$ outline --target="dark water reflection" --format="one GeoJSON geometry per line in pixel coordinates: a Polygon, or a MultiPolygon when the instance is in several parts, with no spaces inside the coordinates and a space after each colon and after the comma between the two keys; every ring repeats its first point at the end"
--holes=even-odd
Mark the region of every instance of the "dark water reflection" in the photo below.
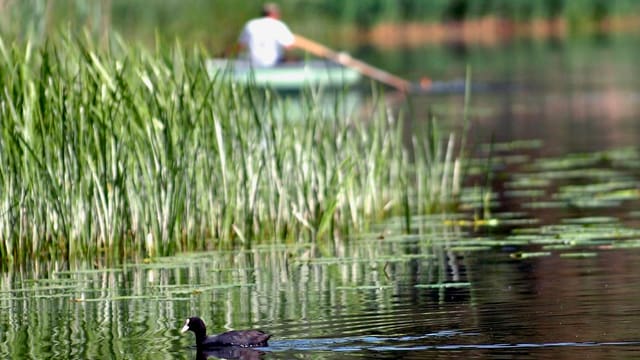
{"type": "MultiPolygon", "coordinates": [[[[400,226],[393,220],[357,239],[325,245],[300,244],[259,246],[247,251],[195,254],[109,269],[93,269],[90,264],[68,263],[37,264],[0,275],[0,359],[190,359],[210,356],[249,359],[328,359],[363,358],[392,359],[618,359],[637,358],[640,353],[639,311],[640,285],[640,235],[637,230],[638,157],[603,156],[607,161],[551,169],[553,162],[537,163],[544,156],[606,149],[627,145],[634,153],[639,133],[636,64],[637,40],[610,40],[604,43],[510,45],[499,49],[468,49],[460,54],[441,49],[417,50],[411,58],[415,67],[406,68],[408,76],[424,71],[460,78],[467,60],[472,62],[475,80],[506,80],[525,85],[515,92],[473,94],[473,141],[486,142],[492,134],[497,142],[529,139],[542,140],[542,146],[499,153],[493,190],[499,194],[493,211],[500,227],[472,227],[472,210],[461,218],[416,218],[412,236],[400,236],[400,226]],[[230,349],[222,353],[199,354],[192,348],[194,336],[178,334],[185,317],[193,315],[204,317],[210,332],[255,327],[274,334],[269,347],[258,349],[230,349]],[[578,188],[586,197],[617,200],[584,206],[572,197],[578,184],[606,183],[622,174],[623,184],[604,189],[578,188]],[[614,172],[587,176],[587,167],[614,172]],[[515,167],[504,159],[517,155],[515,167]],[[603,220],[604,228],[588,218],[603,220]]],[[[461,116],[460,94],[423,97],[415,101],[416,115],[434,113],[454,127],[461,116]]]]}
{"type": "Polygon", "coordinates": [[[444,232],[408,237],[365,238],[340,250],[344,256],[307,257],[299,248],[264,249],[248,252],[199,254],[181,258],[159,259],[159,263],[134,265],[114,271],[57,271],[54,267],[38,274],[16,273],[4,274],[0,296],[0,354],[4,358],[169,358],[183,359],[215,354],[196,354],[191,334],[183,336],[177,332],[184,318],[195,313],[205,318],[212,332],[232,328],[258,327],[275,334],[268,348],[227,350],[216,354],[227,358],[313,358],[332,359],[355,358],[467,358],[490,359],[516,358],[618,359],[633,356],[640,348],[637,326],[640,320],[636,299],[640,296],[640,275],[636,266],[640,260],[640,250],[602,250],[593,258],[562,258],[559,254],[529,259],[511,257],[512,250],[499,246],[473,251],[463,246],[471,240],[464,232],[444,232]],[[457,286],[431,288],[427,285],[447,282],[457,286]]]}
{"type": "MultiPolygon", "coordinates": [[[[500,142],[527,139],[543,139],[545,155],[553,155],[606,149],[617,146],[637,144],[640,136],[640,124],[637,120],[640,113],[640,80],[637,62],[640,36],[610,36],[596,38],[584,38],[571,41],[549,40],[518,40],[492,48],[474,45],[431,46],[420,49],[406,50],[400,56],[397,52],[362,53],[373,62],[411,79],[427,76],[437,81],[463,79],[467,65],[471,68],[474,81],[478,84],[487,83],[510,84],[509,91],[491,92],[477,92],[473,94],[470,112],[472,121],[472,140],[479,142],[495,141],[500,142]]],[[[450,95],[431,95],[413,99],[416,115],[413,119],[419,124],[431,114],[436,116],[442,123],[453,125],[460,124],[462,116],[462,93],[450,95]]]]}

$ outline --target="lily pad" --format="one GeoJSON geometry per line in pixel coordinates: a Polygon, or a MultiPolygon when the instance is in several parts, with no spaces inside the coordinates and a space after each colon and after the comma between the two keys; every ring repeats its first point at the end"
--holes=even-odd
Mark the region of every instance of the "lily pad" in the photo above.
{"type": "Polygon", "coordinates": [[[439,289],[444,288],[461,288],[470,287],[472,283],[468,282],[453,282],[451,283],[429,284],[417,284],[413,286],[416,288],[439,289]]]}
{"type": "Polygon", "coordinates": [[[531,258],[544,257],[551,256],[552,252],[518,252],[516,253],[512,253],[511,252],[510,257],[516,259],[526,259],[531,258]]]}
{"type": "Polygon", "coordinates": [[[574,252],[570,253],[564,253],[560,254],[560,257],[565,258],[590,258],[598,256],[599,255],[595,252],[574,252]]]}

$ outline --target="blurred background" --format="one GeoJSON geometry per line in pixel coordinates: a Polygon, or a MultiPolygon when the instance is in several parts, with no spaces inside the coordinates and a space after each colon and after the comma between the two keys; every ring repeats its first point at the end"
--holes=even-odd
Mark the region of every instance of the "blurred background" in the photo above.
{"type": "MultiPolygon", "coordinates": [[[[334,358],[357,357],[451,359],[464,358],[501,359],[514,357],[584,359],[628,358],[637,353],[638,293],[639,229],[640,119],[640,0],[280,0],[283,18],[293,31],[412,81],[427,77],[444,83],[464,78],[470,68],[473,85],[502,84],[498,90],[473,91],[468,109],[470,128],[466,138],[472,156],[481,157],[488,176],[468,181],[475,196],[484,185],[497,195],[493,210],[505,227],[478,234],[457,223],[411,215],[421,234],[404,238],[379,235],[402,225],[395,218],[352,242],[337,241],[318,248],[327,261],[313,262],[312,247],[271,247],[271,226],[266,226],[264,244],[244,253],[209,253],[115,269],[87,261],[87,271],[78,271],[62,260],[40,267],[37,262],[0,278],[0,358],[186,358],[193,337],[180,337],[177,328],[189,314],[201,314],[216,329],[256,326],[270,329],[289,352],[272,352],[268,358],[334,358]],[[327,341],[308,349],[313,338],[329,339],[340,351],[327,351],[327,341]],[[444,281],[457,283],[460,287],[429,287],[444,281]],[[371,349],[350,347],[368,338],[371,349]]],[[[88,71],[69,72],[70,88],[88,98],[67,102],[65,91],[39,89],[53,101],[44,118],[38,108],[32,84],[47,84],[45,68],[25,81],[18,61],[40,51],[58,62],[55,51],[40,50],[57,33],[88,36],[107,51],[112,41],[143,45],[162,62],[173,45],[201,49],[215,57],[236,40],[245,21],[258,15],[261,0],[0,0],[0,74],[14,82],[0,82],[3,92],[0,110],[13,111],[14,122],[57,119],[57,108],[83,110],[106,93],[90,79],[102,71],[97,60],[86,61],[88,71]],[[8,104],[23,104],[33,112],[18,112],[8,104]]],[[[207,190],[220,178],[189,164],[202,143],[220,133],[189,130],[178,134],[195,134],[195,146],[179,152],[184,135],[176,136],[176,146],[162,136],[149,136],[149,168],[149,185],[131,186],[116,175],[113,215],[104,224],[136,223],[128,193],[142,193],[136,204],[149,218],[159,243],[199,210],[183,212],[191,198],[214,199],[172,185],[190,183],[179,171],[188,168],[207,190]],[[166,150],[168,160],[157,161],[155,144],[166,150]]],[[[38,221],[25,221],[24,197],[44,206],[33,215],[37,220],[59,210],[47,202],[61,205],[83,224],[84,209],[102,209],[102,190],[112,184],[76,186],[71,176],[45,175],[44,165],[24,167],[27,151],[0,150],[15,157],[14,177],[1,174],[9,200],[2,205],[18,214],[6,229],[19,222],[39,235],[38,221]],[[33,180],[22,191],[21,179],[33,180]]],[[[430,132],[419,130],[435,123],[449,128],[462,127],[465,97],[460,91],[443,94],[417,94],[400,99],[406,102],[407,141],[428,139],[430,132]]],[[[35,131],[77,150],[80,161],[95,154],[125,159],[124,147],[93,146],[108,141],[97,135],[76,147],[62,131],[77,118],[71,117],[53,127],[39,126],[35,131]]],[[[165,121],[189,118],[198,98],[168,115],[155,99],[188,98],[189,93],[169,83],[152,97],[141,91],[142,120],[155,113],[165,121]]],[[[122,144],[110,127],[111,108],[88,108],[89,117],[81,116],[75,134],[84,134],[86,123],[122,144]]],[[[305,205],[319,202],[313,185],[295,187],[305,205]]],[[[122,107],[115,93],[114,114],[127,125],[132,95],[122,107]]],[[[63,165],[61,169],[97,179],[94,168],[63,165]]],[[[22,149],[4,117],[0,119],[0,134],[22,149]]],[[[233,207],[218,218],[230,229],[239,210],[233,207]]],[[[148,74],[136,72],[130,81],[141,87],[148,74]]],[[[154,117],[148,129],[171,129],[154,117]]],[[[42,146],[42,153],[60,158],[56,147],[42,146]]],[[[55,237],[47,237],[55,251],[65,252],[55,237]]],[[[104,166],[104,180],[121,167],[104,166]]],[[[141,136],[127,126],[117,133],[141,136]]],[[[236,208],[252,208],[250,196],[236,208]]],[[[24,254],[41,242],[24,243],[24,254]]],[[[281,192],[279,185],[254,187],[281,192]]],[[[135,46],[129,55],[136,71],[135,46]]],[[[357,159],[363,147],[351,146],[357,159]]],[[[197,247],[209,240],[194,237],[197,247]]],[[[366,96],[370,82],[359,87],[366,96]]],[[[88,222],[89,233],[100,225],[88,222]]],[[[495,201],[480,193],[478,200],[495,201]]],[[[217,218],[215,210],[202,218],[217,218]]],[[[46,229],[58,227],[42,221],[46,229]]]]}
{"type": "MultiPolygon", "coordinates": [[[[293,30],[336,46],[352,47],[354,42],[388,46],[406,46],[421,43],[459,40],[493,42],[524,35],[577,37],[595,35],[611,31],[628,31],[637,32],[640,27],[637,16],[640,2],[632,0],[456,0],[363,0],[353,1],[331,0],[280,0],[279,4],[285,20],[293,30]]],[[[24,38],[28,37],[41,38],[60,28],[86,28],[97,37],[113,31],[125,35],[127,39],[137,40],[151,44],[158,37],[166,39],[180,38],[185,43],[201,43],[215,53],[234,40],[246,20],[257,15],[263,1],[253,0],[91,0],[0,0],[0,29],[5,37],[24,38]]]]}
{"type": "MultiPolygon", "coordinates": [[[[447,81],[464,78],[467,67],[472,69],[474,81],[507,83],[513,91],[474,95],[470,110],[476,126],[472,133],[481,141],[508,141],[533,138],[545,140],[544,150],[556,153],[592,150],[637,143],[639,131],[636,119],[640,113],[638,102],[640,83],[636,75],[640,44],[640,0],[357,0],[280,0],[282,16],[293,31],[413,81],[426,77],[438,81],[447,81]]],[[[104,45],[117,34],[126,41],[154,49],[161,44],[178,44],[186,48],[199,47],[213,57],[220,56],[227,47],[235,42],[244,23],[258,14],[263,1],[253,0],[0,0],[0,32],[5,43],[28,40],[34,43],[42,43],[50,34],[71,30],[94,38],[104,45]]],[[[459,120],[461,116],[460,93],[449,96],[422,98],[414,102],[416,119],[424,119],[433,113],[445,122],[459,120]]]]}

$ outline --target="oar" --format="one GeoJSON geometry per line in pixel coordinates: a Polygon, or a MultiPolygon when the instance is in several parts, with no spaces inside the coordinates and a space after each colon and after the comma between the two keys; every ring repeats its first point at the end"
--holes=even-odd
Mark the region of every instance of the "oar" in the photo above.
{"type": "Polygon", "coordinates": [[[428,79],[421,81],[421,84],[413,84],[409,81],[366,63],[360,60],[353,58],[348,54],[335,51],[317,42],[296,34],[295,37],[295,45],[300,48],[320,57],[326,58],[342,65],[356,70],[366,76],[381,82],[397,89],[403,92],[415,91],[417,89],[427,90],[430,82],[428,79]]]}

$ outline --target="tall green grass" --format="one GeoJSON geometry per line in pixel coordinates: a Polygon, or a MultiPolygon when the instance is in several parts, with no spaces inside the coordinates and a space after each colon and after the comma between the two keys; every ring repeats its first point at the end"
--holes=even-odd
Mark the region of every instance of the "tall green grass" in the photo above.
{"type": "Polygon", "coordinates": [[[364,117],[341,106],[344,96],[339,94],[332,112],[321,106],[318,92],[306,91],[295,119],[279,94],[230,82],[222,73],[210,78],[204,66],[205,55],[196,49],[187,53],[178,46],[152,53],[116,40],[108,52],[99,50],[91,41],[61,36],[40,47],[0,43],[0,119],[0,254],[3,263],[34,258],[66,259],[80,257],[117,261],[122,258],[162,255],[190,250],[228,248],[260,242],[325,241],[367,229],[371,223],[390,215],[426,213],[455,204],[459,180],[459,158],[454,155],[455,139],[442,137],[434,127],[426,134],[414,134],[412,147],[403,144],[402,121],[378,99],[373,112],[364,117]]]}

